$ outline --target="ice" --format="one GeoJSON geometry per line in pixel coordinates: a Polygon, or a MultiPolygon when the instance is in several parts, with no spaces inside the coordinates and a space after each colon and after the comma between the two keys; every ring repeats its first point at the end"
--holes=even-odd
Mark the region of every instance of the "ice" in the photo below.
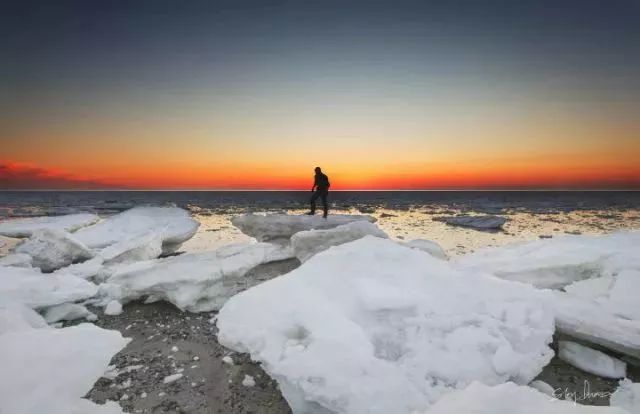
{"type": "Polygon", "coordinates": [[[74,302],[86,299],[95,295],[98,290],[97,286],[83,279],[69,275],[43,274],[31,269],[0,266],[0,301],[13,301],[22,303],[34,309],[48,307],[68,302],[74,302]]]}
{"type": "Polygon", "coordinates": [[[48,327],[47,322],[36,312],[30,308],[22,304],[8,301],[3,301],[0,305],[0,335],[10,332],[14,332],[48,327]]]}
{"type": "Polygon", "coordinates": [[[553,353],[549,347],[553,332],[553,316],[542,306],[533,287],[499,279],[460,273],[447,263],[421,251],[402,246],[390,240],[368,236],[333,248],[316,255],[294,271],[256,286],[231,298],[219,312],[218,323],[220,344],[239,352],[248,352],[279,385],[294,413],[407,413],[425,409],[446,392],[465,387],[475,380],[495,385],[510,380],[528,384],[551,359],[553,353]]]}
{"type": "Polygon", "coordinates": [[[560,359],[584,371],[606,378],[624,378],[626,375],[626,363],[616,358],[611,357],[601,352],[570,341],[560,341],[558,355],[560,359]]]}
{"type": "Polygon", "coordinates": [[[286,241],[292,237],[295,233],[302,231],[327,229],[357,221],[367,221],[372,223],[376,221],[374,217],[366,215],[329,215],[326,219],[319,216],[301,215],[273,214],[267,215],[247,214],[234,217],[231,221],[234,226],[238,228],[245,234],[255,238],[259,241],[286,241]]]}
{"type": "Polygon", "coordinates": [[[71,275],[79,277],[83,279],[90,279],[96,277],[104,268],[103,263],[103,259],[99,256],[92,258],[92,259],[65,267],[54,272],[54,274],[71,275]]]}
{"type": "Polygon", "coordinates": [[[578,281],[564,287],[564,291],[573,296],[588,300],[593,300],[607,296],[615,279],[610,275],[605,275],[605,276],[578,281]]]}
{"type": "Polygon", "coordinates": [[[91,321],[97,319],[97,316],[91,312],[83,305],[70,303],[65,303],[60,305],[56,305],[48,308],[44,311],[44,317],[47,323],[55,323],[61,321],[70,321],[84,318],[91,321]]]}
{"type": "Polygon", "coordinates": [[[627,410],[629,414],[633,414],[640,413],[640,383],[633,383],[627,379],[621,380],[619,386],[610,398],[610,406],[617,407],[627,410]]]}
{"type": "Polygon", "coordinates": [[[14,253],[0,258],[0,266],[5,266],[24,267],[28,268],[32,267],[32,257],[27,254],[19,253],[14,253]]]}
{"type": "Polygon", "coordinates": [[[541,288],[561,288],[577,281],[609,275],[614,275],[626,269],[640,269],[640,260],[637,253],[640,243],[640,232],[630,232],[599,236],[568,236],[513,244],[500,247],[484,249],[468,255],[462,256],[455,261],[457,266],[468,271],[490,273],[505,279],[525,282],[541,288]]]}
{"type": "Polygon", "coordinates": [[[577,298],[563,292],[548,292],[554,294],[547,296],[548,304],[552,309],[555,315],[557,331],[576,339],[599,347],[603,347],[635,358],[640,358],[640,322],[618,317],[610,312],[606,307],[595,302],[577,298]]]}
{"type": "Polygon", "coordinates": [[[425,252],[437,258],[444,260],[448,260],[448,256],[442,247],[437,243],[430,240],[422,239],[417,239],[406,242],[401,242],[400,244],[413,249],[417,249],[425,252]]]}
{"type": "Polygon", "coordinates": [[[498,216],[477,216],[462,215],[458,216],[450,216],[434,217],[434,220],[444,222],[450,225],[466,227],[482,230],[491,230],[500,229],[507,222],[506,218],[498,216]]]}
{"type": "Polygon", "coordinates": [[[160,232],[151,231],[148,233],[140,235],[135,235],[124,240],[116,242],[100,251],[100,256],[103,260],[104,265],[110,265],[128,263],[153,259],[159,257],[163,252],[162,248],[163,240],[160,232]]]}
{"type": "Polygon", "coordinates": [[[83,227],[96,223],[99,219],[98,215],[82,213],[84,214],[74,214],[62,216],[53,216],[13,219],[0,222],[0,235],[11,237],[30,237],[34,231],[46,229],[65,231],[69,232],[73,232],[83,227]]]}
{"type": "Polygon", "coordinates": [[[196,312],[219,309],[229,297],[259,281],[242,278],[248,271],[260,264],[287,259],[293,257],[292,248],[266,243],[224,246],[214,251],[188,254],[156,260],[134,263],[115,272],[107,281],[114,291],[108,294],[124,303],[148,295],[169,301],[181,309],[196,312]]]}
{"type": "Polygon", "coordinates": [[[32,257],[32,265],[39,268],[44,272],[50,272],[77,262],[81,262],[92,258],[94,255],[90,250],[70,234],[62,230],[50,229],[43,229],[34,231],[29,239],[16,248],[16,253],[27,254],[32,257]]]}
{"type": "Polygon", "coordinates": [[[463,390],[454,392],[446,395],[424,414],[634,414],[618,408],[587,406],[576,403],[572,401],[554,399],[530,387],[520,386],[513,383],[507,383],[495,386],[489,386],[475,382],[463,390]]]}
{"type": "Polygon", "coordinates": [[[91,388],[96,380],[100,378],[111,358],[127,344],[128,340],[124,339],[119,332],[101,329],[91,324],[82,324],[77,326],[60,329],[36,329],[5,333],[0,336],[0,412],[16,414],[38,413],[57,414],[104,412],[102,411],[86,411],[86,407],[95,407],[91,404],[83,403],[81,399],[91,388]]]}
{"type": "MultiPolygon", "coordinates": [[[[619,273],[615,278],[614,284],[610,291],[607,300],[603,302],[615,314],[631,319],[640,321],[640,270],[625,270],[619,273]]],[[[640,249],[637,253],[640,254],[640,249]]]]}
{"type": "Polygon", "coordinates": [[[187,211],[176,207],[136,207],[113,216],[97,224],[82,229],[75,233],[76,238],[91,248],[104,248],[125,240],[134,240],[139,237],[157,233],[162,240],[162,252],[171,253],[178,249],[182,243],[191,238],[197,231],[199,223],[191,217],[187,211]]]}
{"type": "Polygon", "coordinates": [[[178,374],[174,374],[167,376],[163,379],[163,383],[166,384],[168,384],[176,381],[182,378],[184,374],[180,373],[176,373],[178,374]]]}
{"type": "Polygon", "coordinates": [[[254,379],[251,375],[246,375],[246,373],[242,381],[242,385],[246,387],[252,387],[256,385],[256,383],[254,379]]]}
{"type": "Polygon", "coordinates": [[[388,238],[387,234],[380,229],[374,224],[367,221],[357,221],[338,226],[333,228],[320,230],[310,230],[298,232],[291,237],[291,244],[297,258],[303,263],[314,255],[331,247],[339,245],[356,240],[368,235],[383,238],[388,238]]]}
{"type": "Polygon", "coordinates": [[[122,313],[122,305],[119,301],[115,300],[110,300],[106,306],[104,311],[105,315],[118,315],[122,313]]]}
{"type": "Polygon", "coordinates": [[[529,386],[549,396],[554,396],[555,394],[555,390],[552,386],[545,382],[540,380],[535,380],[530,383],[529,386]]]}

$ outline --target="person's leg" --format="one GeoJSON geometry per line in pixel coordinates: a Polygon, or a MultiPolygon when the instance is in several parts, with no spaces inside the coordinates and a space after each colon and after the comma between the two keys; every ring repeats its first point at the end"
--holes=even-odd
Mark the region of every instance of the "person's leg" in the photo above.
{"type": "Polygon", "coordinates": [[[328,214],[328,205],[327,201],[328,191],[323,191],[321,198],[323,205],[323,217],[325,217],[326,218],[328,214]]]}
{"type": "Polygon", "coordinates": [[[316,206],[316,201],[319,196],[319,191],[316,190],[313,194],[310,200],[310,207],[311,209],[309,215],[313,215],[315,214],[316,206]]]}

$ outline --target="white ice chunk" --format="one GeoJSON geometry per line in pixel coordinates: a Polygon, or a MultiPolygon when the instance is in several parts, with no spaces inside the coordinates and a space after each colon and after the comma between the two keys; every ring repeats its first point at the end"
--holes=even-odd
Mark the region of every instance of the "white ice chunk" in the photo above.
{"type": "Polygon", "coordinates": [[[535,380],[530,383],[529,386],[549,396],[553,397],[555,394],[555,390],[552,386],[545,382],[540,380],[535,380]]]}
{"type": "Polygon", "coordinates": [[[525,282],[541,288],[561,288],[576,281],[613,274],[623,269],[640,264],[638,259],[634,259],[640,246],[640,232],[629,232],[602,236],[568,236],[513,244],[499,247],[483,249],[471,254],[459,257],[455,262],[459,268],[476,272],[490,273],[505,279],[525,282]]]}
{"type": "Polygon", "coordinates": [[[21,253],[14,253],[0,258],[0,266],[6,266],[23,267],[28,268],[32,267],[32,258],[30,255],[21,253]]]}
{"type": "Polygon", "coordinates": [[[169,301],[181,309],[196,312],[219,309],[229,297],[260,281],[247,279],[243,277],[248,271],[260,264],[291,258],[293,254],[291,248],[267,243],[254,243],[256,244],[223,246],[215,251],[189,254],[132,264],[119,270],[108,279],[108,284],[118,286],[120,296],[113,297],[125,302],[149,295],[169,301]]]}
{"type": "Polygon", "coordinates": [[[551,359],[553,353],[549,347],[553,332],[553,317],[540,303],[537,292],[531,286],[457,272],[448,263],[421,251],[404,247],[390,240],[368,236],[321,252],[290,273],[258,285],[231,298],[219,312],[218,323],[220,344],[239,352],[248,352],[279,384],[294,413],[409,413],[426,408],[446,392],[465,387],[475,380],[495,385],[510,380],[528,384],[551,359]]]}
{"type": "Polygon", "coordinates": [[[103,269],[103,258],[97,256],[81,263],[76,263],[58,270],[53,273],[56,274],[60,274],[71,275],[79,277],[83,279],[89,279],[94,277],[98,275],[103,269]]]}
{"type": "Polygon", "coordinates": [[[446,395],[424,414],[632,414],[619,408],[587,406],[576,403],[572,401],[554,399],[530,387],[520,386],[513,383],[507,383],[495,386],[489,386],[475,382],[463,390],[454,392],[446,395]]]}
{"type": "Polygon", "coordinates": [[[611,357],[601,352],[570,341],[560,341],[558,355],[560,359],[584,371],[606,378],[624,378],[626,375],[626,363],[616,358],[611,357]]]}
{"type": "Polygon", "coordinates": [[[77,238],[91,248],[103,248],[125,240],[133,239],[157,232],[162,240],[162,248],[164,253],[170,253],[176,250],[184,242],[192,237],[196,232],[199,226],[198,222],[192,218],[188,212],[180,208],[174,207],[136,207],[111,217],[99,223],[82,229],[75,234],[77,238]]]}
{"type": "Polygon", "coordinates": [[[256,385],[255,379],[250,375],[246,375],[246,373],[242,381],[242,385],[246,387],[252,387],[256,385]]]}
{"type": "Polygon", "coordinates": [[[572,283],[564,287],[564,291],[573,296],[588,300],[598,299],[608,295],[615,278],[609,275],[603,275],[605,276],[590,279],[582,280],[572,283]]]}
{"type": "Polygon", "coordinates": [[[0,335],[10,332],[14,332],[48,327],[46,321],[36,312],[25,305],[19,303],[3,301],[0,305],[0,335]]]}
{"type": "Polygon", "coordinates": [[[117,242],[103,249],[100,253],[105,265],[129,263],[153,259],[159,257],[162,253],[162,248],[163,240],[160,233],[154,231],[146,234],[132,236],[117,242]]]}
{"type": "Polygon", "coordinates": [[[425,252],[437,258],[444,260],[448,260],[448,256],[442,247],[437,243],[433,241],[424,239],[416,239],[406,242],[401,242],[400,244],[413,249],[417,249],[425,252]]]}
{"type": "Polygon", "coordinates": [[[83,305],[71,303],[66,303],[57,305],[47,308],[44,313],[44,317],[47,323],[52,324],[61,321],[70,321],[83,318],[91,321],[97,319],[97,316],[91,312],[83,305]]]}
{"type": "Polygon", "coordinates": [[[72,232],[89,225],[96,223],[99,219],[98,215],[82,213],[84,214],[74,214],[62,216],[54,216],[27,218],[12,219],[6,221],[0,222],[0,235],[12,237],[30,237],[34,231],[46,229],[58,230],[72,232]]]}
{"type": "Polygon", "coordinates": [[[16,253],[20,253],[27,254],[33,258],[32,262],[33,266],[38,267],[44,272],[50,272],[77,262],[81,262],[92,258],[94,255],[90,250],[70,234],[64,231],[52,229],[44,229],[34,231],[31,237],[15,249],[16,253]]]}
{"type": "MultiPolygon", "coordinates": [[[[605,302],[605,306],[613,313],[631,319],[640,321],[640,270],[628,269],[620,272],[616,277],[608,298],[605,302]]],[[[640,248],[637,253],[640,255],[640,248]]]]}
{"type": "Polygon", "coordinates": [[[92,283],[77,277],[69,275],[43,274],[33,269],[6,267],[0,266],[0,301],[12,301],[22,303],[32,308],[43,308],[68,302],[74,302],[86,299],[95,295],[99,289],[92,283]]]}
{"type": "Polygon", "coordinates": [[[117,315],[121,314],[123,310],[122,305],[118,300],[110,300],[106,306],[104,311],[105,315],[117,315]]]}
{"type": "Polygon", "coordinates": [[[610,398],[610,405],[613,407],[619,407],[628,411],[629,414],[633,414],[640,413],[640,383],[633,383],[627,379],[621,380],[619,386],[610,398]]]}
{"type": "Polygon", "coordinates": [[[119,332],[101,329],[91,324],[82,324],[77,326],[60,329],[37,329],[7,333],[0,336],[0,412],[16,414],[27,413],[68,414],[75,411],[71,408],[78,407],[79,401],[91,388],[96,380],[101,376],[113,355],[122,349],[128,342],[119,332]]]}
{"type": "Polygon", "coordinates": [[[234,226],[238,228],[245,234],[255,238],[259,241],[287,240],[297,232],[318,229],[327,229],[350,223],[356,221],[367,221],[372,223],[376,221],[374,217],[366,215],[329,215],[326,219],[319,216],[301,215],[273,214],[268,215],[247,214],[239,216],[233,217],[231,221],[234,226]]]}
{"type": "Polygon", "coordinates": [[[468,227],[481,230],[499,229],[507,222],[507,218],[498,216],[479,216],[462,215],[458,216],[450,216],[434,217],[434,220],[444,222],[450,225],[465,227],[468,227]]]}
{"type": "Polygon", "coordinates": [[[333,228],[320,230],[310,230],[298,232],[291,237],[291,244],[297,258],[303,263],[314,255],[331,247],[339,245],[356,240],[368,235],[383,238],[388,238],[387,234],[380,229],[374,224],[367,221],[357,221],[338,226],[333,228]]]}

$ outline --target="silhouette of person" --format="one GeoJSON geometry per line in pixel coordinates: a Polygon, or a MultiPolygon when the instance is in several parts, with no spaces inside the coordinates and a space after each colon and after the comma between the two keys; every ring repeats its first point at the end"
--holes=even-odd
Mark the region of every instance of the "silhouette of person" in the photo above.
{"type": "Polygon", "coordinates": [[[311,190],[313,194],[310,201],[311,211],[307,214],[311,215],[315,215],[316,206],[316,201],[319,197],[321,199],[323,206],[323,217],[326,218],[328,213],[328,209],[327,198],[330,185],[328,177],[322,171],[320,167],[315,167],[315,177],[313,186],[311,190]]]}

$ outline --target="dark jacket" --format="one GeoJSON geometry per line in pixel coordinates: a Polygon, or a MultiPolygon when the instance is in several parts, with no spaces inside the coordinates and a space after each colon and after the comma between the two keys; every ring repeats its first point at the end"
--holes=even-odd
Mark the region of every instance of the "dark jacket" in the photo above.
{"type": "Polygon", "coordinates": [[[328,177],[323,173],[317,173],[315,174],[315,178],[314,185],[316,186],[317,190],[323,190],[325,191],[329,189],[330,185],[330,183],[328,177]]]}

